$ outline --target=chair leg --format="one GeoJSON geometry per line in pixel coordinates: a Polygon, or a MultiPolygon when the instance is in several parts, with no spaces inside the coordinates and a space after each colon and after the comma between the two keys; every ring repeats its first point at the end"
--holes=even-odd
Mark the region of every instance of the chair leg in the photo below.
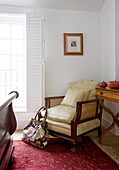
{"type": "Polygon", "coordinates": [[[72,153],[76,153],[78,150],[78,146],[76,145],[80,142],[82,142],[82,137],[79,137],[77,140],[72,143],[72,146],[70,150],[72,153]]]}
{"type": "Polygon", "coordinates": [[[72,153],[76,153],[77,151],[77,149],[76,142],[73,142],[73,144],[70,150],[72,153]]]}
{"type": "Polygon", "coordinates": [[[102,131],[101,127],[98,127],[97,131],[98,129],[98,137],[100,137],[102,132],[102,131]]]}

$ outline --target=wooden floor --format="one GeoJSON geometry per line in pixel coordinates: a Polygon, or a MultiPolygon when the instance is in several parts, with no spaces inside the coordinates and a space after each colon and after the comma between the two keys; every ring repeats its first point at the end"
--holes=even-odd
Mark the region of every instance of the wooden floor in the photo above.
{"type": "MultiPolygon", "coordinates": [[[[95,131],[90,133],[86,136],[90,136],[91,139],[105,152],[113,159],[119,164],[119,136],[115,136],[111,133],[109,132],[103,137],[102,144],[99,144],[98,138],[98,134],[97,131],[95,131]]],[[[13,135],[13,140],[21,140],[22,136],[22,130],[17,130],[13,135]]]]}
{"type": "Polygon", "coordinates": [[[98,134],[95,130],[95,132],[89,133],[88,136],[90,136],[91,139],[105,152],[113,159],[119,164],[119,136],[116,136],[114,135],[110,132],[109,132],[106,134],[105,135],[102,140],[102,144],[99,144],[98,134]]]}

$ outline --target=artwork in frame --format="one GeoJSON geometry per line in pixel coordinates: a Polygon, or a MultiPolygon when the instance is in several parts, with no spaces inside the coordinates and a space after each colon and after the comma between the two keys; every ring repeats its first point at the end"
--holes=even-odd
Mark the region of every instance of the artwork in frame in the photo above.
{"type": "Polygon", "coordinates": [[[64,33],[64,55],[83,55],[83,33],[64,33]]]}

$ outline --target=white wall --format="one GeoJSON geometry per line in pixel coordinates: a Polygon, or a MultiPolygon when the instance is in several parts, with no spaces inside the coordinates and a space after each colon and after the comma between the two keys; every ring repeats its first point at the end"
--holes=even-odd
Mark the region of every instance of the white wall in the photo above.
{"type": "MultiPolygon", "coordinates": [[[[116,45],[115,43],[116,57],[116,80],[119,81],[119,66],[118,68],[119,64],[119,0],[115,0],[115,37],[116,41],[115,39],[116,45]]],[[[116,125],[115,131],[115,135],[119,135],[119,127],[117,126],[116,125]]],[[[116,104],[116,113],[119,112],[119,104],[116,104]]]]}
{"type": "Polygon", "coordinates": [[[100,36],[100,14],[95,12],[89,12],[58,10],[46,10],[45,17],[45,46],[46,68],[46,96],[64,95],[68,86],[68,83],[74,81],[85,79],[100,80],[101,78],[101,59],[100,36]],[[84,37],[84,44],[83,42],[84,50],[84,55],[82,56],[64,56],[63,37],[63,33],[83,33],[84,37]]]}
{"type": "Polygon", "coordinates": [[[105,2],[102,9],[101,14],[101,72],[102,72],[101,76],[102,80],[107,81],[111,80],[115,80],[115,47],[115,1],[113,0],[105,0],[105,2]]]}
{"type": "MultiPolygon", "coordinates": [[[[119,71],[118,67],[119,61],[119,50],[118,46],[119,42],[119,35],[118,31],[119,25],[119,2],[118,0],[105,0],[105,2],[104,4],[100,16],[101,14],[101,79],[105,81],[112,81],[116,79],[119,79],[119,71]]],[[[109,127],[112,123],[113,121],[112,116],[108,115],[110,114],[104,111],[103,116],[103,125],[105,128],[109,127]]],[[[105,105],[115,114],[117,113],[119,109],[119,105],[118,104],[106,101],[105,100],[105,105]]],[[[116,135],[119,135],[119,129],[116,125],[111,131],[116,135]]]]}
{"type": "Polygon", "coordinates": [[[119,82],[119,66],[118,68],[119,64],[119,0],[115,0],[115,24],[116,28],[115,26],[115,31],[116,37],[115,35],[116,41],[114,42],[116,42],[115,46],[116,50],[116,80],[118,80],[119,82]]]}
{"type": "MultiPolygon", "coordinates": [[[[66,92],[67,87],[68,89],[68,83],[72,81],[76,81],[84,79],[100,80],[101,78],[101,59],[100,54],[101,56],[100,39],[100,13],[96,12],[84,12],[61,10],[56,10],[52,9],[52,10],[45,9],[44,11],[45,17],[44,33],[45,37],[45,46],[44,51],[46,66],[46,96],[64,95],[66,92]],[[64,56],[64,50],[63,33],[83,33],[84,37],[84,44],[83,42],[84,50],[84,55],[82,56],[64,56]]],[[[35,117],[34,116],[35,113],[24,114],[26,113],[16,113],[17,122],[18,124],[17,128],[19,129],[23,129],[26,125],[31,117],[35,117]]]]}

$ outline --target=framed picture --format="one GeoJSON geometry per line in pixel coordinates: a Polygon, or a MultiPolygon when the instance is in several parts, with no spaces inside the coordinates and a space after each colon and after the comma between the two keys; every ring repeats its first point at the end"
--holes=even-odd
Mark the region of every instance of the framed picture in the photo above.
{"type": "Polygon", "coordinates": [[[83,33],[64,33],[64,55],[83,55],[83,33]]]}

